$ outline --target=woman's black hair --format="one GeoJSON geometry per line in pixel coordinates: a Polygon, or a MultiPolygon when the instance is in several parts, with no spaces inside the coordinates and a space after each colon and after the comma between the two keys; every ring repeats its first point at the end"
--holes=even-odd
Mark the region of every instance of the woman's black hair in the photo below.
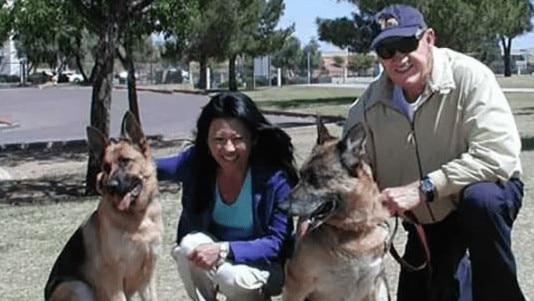
{"type": "Polygon", "coordinates": [[[293,154],[293,147],[290,136],[278,127],[269,122],[251,99],[245,94],[238,92],[222,92],[212,97],[208,103],[202,110],[197,122],[195,144],[196,160],[199,168],[198,170],[195,189],[197,197],[195,204],[196,211],[200,212],[206,209],[213,197],[213,190],[207,188],[208,183],[214,183],[217,167],[217,163],[211,155],[207,144],[209,128],[212,121],[217,118],[235,118],[242,121],[250,132],[253,143],[250,156],[250,164],[280,168],[284,170],[291,183],[295,184],[299,180],[293,154]]]}

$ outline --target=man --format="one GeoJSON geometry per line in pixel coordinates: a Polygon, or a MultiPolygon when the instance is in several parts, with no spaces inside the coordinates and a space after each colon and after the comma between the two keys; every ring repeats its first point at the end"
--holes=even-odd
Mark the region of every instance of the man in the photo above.
{"type": "MultiPolygon", "coordinates": [[[[511,228],[522,203],[523,189],[520,160],[521,142],[510,107],[492,72],[477,60],[449,49],[435,47],[435,31],[427,26],[421,13],[412,6],[394,5],[381,10],[374,18],[380,28],[371,45],[384,69],[382,74],[351,107],[344,130],[345,135],[359,122],[367,129],[366,151],[382,193],[383,202],[394,215],[404,216],[409,211],[424,226],[431,254],[430,268],[415,272],[401,269],[397,300],[469,300],[471,287],[473,300],[525,300],[517,281],[515,261],[511,248],[511,228]],[[469,283],[469,272],[455,277],[459,264],[467,253],[471,262],[472,286],[467,289],[468,294],[460,294],[459,284],[469,283]]],[[[412,264],[421,263],[424,257],[413,225],[404,224],[409,233],[404,258],[412,264]]]]}

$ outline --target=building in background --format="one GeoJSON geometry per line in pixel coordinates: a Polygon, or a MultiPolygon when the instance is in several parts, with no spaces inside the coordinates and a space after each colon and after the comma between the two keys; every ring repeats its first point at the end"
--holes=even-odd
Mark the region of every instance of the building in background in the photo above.
{"type": "Polygon", "coordinates": [[[13,75],[20,76],[21,72],[21,62],[17,56],[17,52],[14,41],[10,38],[3,46],[0,50],[0,74],[9,75],[13,75]]]}

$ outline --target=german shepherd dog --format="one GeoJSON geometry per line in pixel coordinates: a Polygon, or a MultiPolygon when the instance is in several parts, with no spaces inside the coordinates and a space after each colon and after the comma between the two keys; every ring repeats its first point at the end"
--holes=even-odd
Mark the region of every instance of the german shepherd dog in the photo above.
{"type": "Polygon", "coordinates": [[[361,127],[353,130],[350,135],[342,140],[332,136],[318,117],[318,134],[317,143],[300,169],[301,179],[280,207],[292,215],[299,216],[301,220],[307,220],[301,224],[307,226],[307,231],[298,241],[294,254],[286,266],[286,274],[282,300],[289,301],[375,301],[390,300],[385,276],[383,259],[388,250],[389,228],[386,221],[390,214],[379,200],[379,189],[374,181],[370,166],[366,164],[363,152],[365,132],[361,127]]]}
{"type": "Polygon", "coordinates": [[[149,144],[133,114],[128,111],[123,118],[121,136],[118,141],[107,139],[100,131],[93,127],[88,127],[87,132],[89,147],[101,165],[102,170],[97,177],[97,190],[102,196],[96,210],[72,235],[54,264],[45,288],[45,300],[108,301],[129,300],[137,291],[142,300],[157,300],[155,285],[155,266],[162,238],[163,229],[160,204],[155,197],[157,193],[157,181],[155,167],[152,160],[149,144]]]}

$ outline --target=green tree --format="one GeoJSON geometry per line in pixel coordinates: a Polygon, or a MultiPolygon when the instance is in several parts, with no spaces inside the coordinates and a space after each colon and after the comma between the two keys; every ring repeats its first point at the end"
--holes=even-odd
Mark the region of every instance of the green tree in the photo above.
{"type": "Polygon", "coordinates": [[[528,31],[532,30],[532,25],[531,20],[534,15],[533,3],[525,0],[498,0],[494,1],[489,1],[485,2],[484,10],[484,14],[488,16],[491,33],[494,32],[498,39],[503,50],[504,70],[504,76],[508,77],[512,75],[511,54],[512,42],[514,38],[528,31]]]}
{"type": "MultiPolygon", "coordinates": [[[[235,22],[234,31],[231,37],[227,55],[229,63],[229,89],[233,91],[237,90],[236,69],[236,60],[239,55],[245,55],[253,57],[269,54],[282,47],[286,38],[293,32],[293,27],[282,29],[276,29],[277,25],[285,7],[283,0],[247,0],[233,0],[238,3],[239,9],[234,11],[235,22]]],[[[227,4],[233,1],[226,1],[227,4]]]]}
{"type": "MultiPolygon", "coordinates": [[[[90,118],[90,124],[100,130],[105,136],[109,136],[111,97],[113,79],[114,63],[117,48],[119,44],[119,39],[129,25],[142,21],[144,16],[153,4],[153,0],[140,1],[138,0],[107,0],[103,1],[87,0],[71,0],[69,3],[90,30],[96,33],[98,37],[95,53],[95,64],[92,71],[92,83],[93,87],[92,94],[90,118]]],[[[90,153],[88,164],[88,169],[86,179],[86,194],[92,194],[96,193],[96,176],[99,172],[100,168],[93,154],[90,153]]]]}
{"type": "Polygon", "coordinates": [[[6,0],[0,0],[0,44],[2,44],[9,38],[9,34],[11,30],[11,26],[12,20],[11,15],[11,11],[8,5],[6,0]]]}
{"type": "Polygon", "coordinates": [[[342,57],[337,55],[332,58],[333,60],[333,66],[339,68],[343,67],[345,63],[345,59],[342,57]]]}
{"type": "MultiPolygon", "coordinates": [[[[513,38],[527,31],[532,30],[531,18],[533,17],[533,11],[532,2],[528,0],[454,0],[432,1],[405,0],[401,2],[418,8],[424,15],[428,25],[436,30],[437,38],[437,46],[447,47],[470,54],[478,58],[483,58],[491,51],[492,41],[498,40],[503,48],[505,68],[505,75],[510,73],[510,51],[513,38]]],[[[383,7],[399,2],[392,0],[344,0],[356,5],[360,12],[377,12],[383,7]]]]}
{"type": "Polygon", "coordinates": [[[276,68],[281,68],[285,74],[286,77],[291,78],[295,77],[299,70],[303,55],[301,47],[301,42],[296,36],[290,36],[285,39],[284,43],[278,51],[274,52],[271,58],[271,65],[276,68]]]}
{"type": "Polygon", "coordinates": [[[373,56],[366,53],[357,53],[359,54],[350,55],[348,61],[348,66],[347,66],[350,71],[356,72],[360,72],[365,70],[371,68],[375,60],[373,56]]]}
{"type": "Polygon", "coordinates": [[[14,1],[12,9],[12,24],[15,42],[19,51],[19,57],[26,57],[31,69],[41,63],[47,63],[50,67],[60,71],[64,68],[70,58],[76,55],[80,44],[83,27],[78,20],[69,13],[68,7],[62,0],[35,0],[31,1],[14,1]]]}
{"type": "Polygon", "coordinates": [[[334,19],[323,19],[319,18],[315,21],[318,26],[318,32],[319,40],[330,43],[342,49],[346,49],[352,52],[368,52],[373,33],[371,27],[373,20],[373,14],[365,10],[361,10],[358,12],[352,13],[352,18],[345,17],[334,19]]]}
{"type": "Polygon", "coordinates": [[[163,43],[159,46],[162,59],[169,65],[175,65],[179,63],[189,62],[190,58],[186,50],[194,36],[198,20],[201,20],[199,8],[200,0],[160,0],[156,2],[156,9],[152,12],[155,14],[154,19],[158,20],[156,30],[164,39],[163,43]]]}
{"type": "Polygon", "coordinates": [[[308,54],[309,56],[309,68],[310,74],[313,70],[317,70],[322,68],[322,64],[321,53],[319,49],[320,47],[319,43],[313,38],[302,48],[302,54],[300,57],[300,61],[299,66],[300,74],[303,75],[307,74],[308,70],[308,54]]]}

